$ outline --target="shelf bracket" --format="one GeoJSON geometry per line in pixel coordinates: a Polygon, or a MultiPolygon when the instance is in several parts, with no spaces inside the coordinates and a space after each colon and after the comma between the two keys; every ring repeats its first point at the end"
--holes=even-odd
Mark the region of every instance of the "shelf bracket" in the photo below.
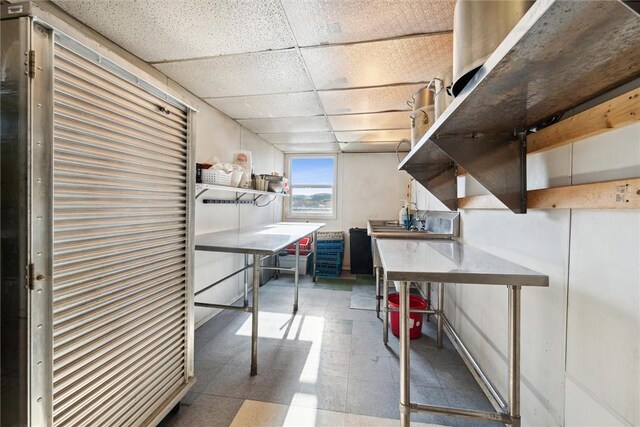
{"type": "Polygon", "coordinates": [[[439,135],[433,140],[434,144],[444,151],[452,160],[464,167],[468,174],[474,178],[510,209],[515,213],[526,213],[526,134],[522,132],[515,132],[510,134],[489,134],[439,135]]]}

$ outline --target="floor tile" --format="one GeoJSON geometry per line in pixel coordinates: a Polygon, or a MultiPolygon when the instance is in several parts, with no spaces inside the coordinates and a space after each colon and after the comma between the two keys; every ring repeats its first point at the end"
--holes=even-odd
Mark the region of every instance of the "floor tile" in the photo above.
{"type": "Polygon", "coordinates": [[[385,355],[363,354],[351,354],[350,359],[349,378],[365,380],[371,380],[391,383],[392,381],[391,366],[389,357],[385,355]]]}
{"type": "Polygon", "coordinates": [[[344,412],[346,407],[348,379],[344,377],[340,377],[321,375],[312,382],[308,382],[302,381],[299,389],[291,403],[293,405],[335,411],[344,412]]]}
{"type": "Polygon", "coordinates": [[[205,384],[202,392],[208,394],[231,397],[242,398],[247,398],[252,389],[257,377],[250,375],[250,364],[244,365],[226,364],[210,378],[202,378],[205,384]]]}
{"type": "Polygon", "coordinates": [[[399,402],[398,398],[399,386],[388,381],[374,381],[358,379],[350,377],[348,381],[347,403],[346,412],[350,413],[387,418],[399,419],[399,402]]]}
{"type": "Polygon", "coordinates": [[[230,425],[232,427],[265,426],[283,426],[289,409],[286,405],[279,405],[249,400],[245,400],[230,425]]]}
{"type": "Polygon", "coordinates": [[[193,402],[188,405],[181,405],[180,410],[174,415],[166,419],[167,420],[160,424],[164,427],[188,427],[199,426],[224,427],[229,426],[232,422],[243,403],[244,400],[220,396],[215,396],[200,394],[193,402]]]}
{"type": "Polygon", "coordinates": [[[254,381],[250,391],[246,397],[252,400],[285,404],[290,405],[300,386],[300,373],[287,370],[277,370],[271,369],[267,370],[259,371],[258,375],[254,377],[254,381]]]}

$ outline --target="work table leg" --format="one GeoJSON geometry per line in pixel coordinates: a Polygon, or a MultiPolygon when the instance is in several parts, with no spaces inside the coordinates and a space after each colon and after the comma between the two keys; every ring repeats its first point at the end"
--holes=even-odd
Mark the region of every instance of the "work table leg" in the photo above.
{"type": "Polygon", "coordinates": [[[298,297],[299,275],[299,268],[300,246],[299,240],[295,245],[295,259],[294,282],[294,296],[293,313],[297,312],[298,308],[298,297]]]}
{"type": "Polygon", "coordinates": [[[376,313],[378,318],[380,318],[380,303],[382,296],[381,297],[380,280],[380,267],[375,267],[375,278],[376,300],[376,313]]]}
{"type": "Polygon", "coordinates": [[[312,237],[313,243],[312,241],[313,255],[313,282],[317,282],[316,270],[317,264],[317,231],[313,233],[312,237]]]}
{"type": "Polygon", "coordinates": [[[400,321],[400,404],[399,406],[401,426],[406,427],[410,426],[410,351],[409,322],[410,301],[409,300],[409,282],[402,282],[400,285],[400,307],[399,311],[400,321]]]}
{"type": "Polygon", "coordinates": [[[513,420],[512,427],[520,427],[520,329],[521,307],[521,286],[509,286],[508,294],[509,304],[509,395],[509,414],[513,420]]]}
{"type": "Polygon", "coordinates": [[[443,340],[443,327],[444,323],[443,319],[444,313],[444,283],[438,283],[438,310],[439,312],[437,322],[437,348],[440,349],[442,348],[443,340]]]}
{"type": "Polygon", "coordinates": [[[245,253],[244,258],[244,265],[245,269],[243,273],[244,283],[244,294],[243,303],[244,307],[248,307],[248,273],[249,273],[247,268],[249,264],[249,255],[245,253]]]}
{"type": "Polygon", "coordinates": [[[386,346],[388,342],[389,319],[388,304],[388,282],[385,276],[383,279],[383,342],[386,346]]]}
{"type": "Polygon", "coordinates": [[[254,253],[253,258],[253,276],[252,313],[252,325],[251,348],[251,375],[253,376],[257,374],[258,336],[258,331],[259,295],[260,265],[260,255],[254,253]]]}

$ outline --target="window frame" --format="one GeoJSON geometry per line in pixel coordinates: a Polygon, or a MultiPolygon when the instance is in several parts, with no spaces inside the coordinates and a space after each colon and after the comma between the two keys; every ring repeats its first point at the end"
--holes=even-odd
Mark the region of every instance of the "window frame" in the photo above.
{"type": "MultiPolygon", "coordinates": [[[[291,219],[329,219],[333,220],[337,219],[338,178],[338,156],[335,154],[296,154],[292,153],[286,155],[285,160],[286,170],[286,175],[289,180],[289,195],[286,199],[284,214],[286,220],[291,219]],[[293,200],[293,193],[294,185],[292,179],[292,160],[303,158],[315,158],[319,159],[328,158],[333,160],[333,177],[332,194],[331,213],[305,214],[296,213],[292,212],[291,207],[293,200]]],[[[328,188],[324,185],[302,185],[297,188],[328,188]]]]}

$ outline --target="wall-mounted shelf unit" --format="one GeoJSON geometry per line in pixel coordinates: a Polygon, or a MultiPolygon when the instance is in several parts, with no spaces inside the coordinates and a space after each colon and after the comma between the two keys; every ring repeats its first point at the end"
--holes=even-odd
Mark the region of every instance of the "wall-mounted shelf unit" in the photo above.
{"type": "Polygon", "coordinates": [[[200,183],[195,186],[196,200],[207,191],[211,190],[231,192],[235,193],[235,199],[207,199],[207,203],[218,204],[255,204],[261,196],[289,197],[287,194],[256,190],[212,184],[204,184],[200,183]],[[253,195],[252,200],[243,199],[244,195],[253,195]]]}
{"type": "Polygon", "coordinates": [[[398,167],[409,173],[451,209],[457,209],[455,164],[459,164],[513,212],[525,214],[527,207],[526,166],[526,134],[558,115],[640,76],[640,16],[623,1],[584,1],[538,0],[488,59],[465,88],[398,167]]]}

